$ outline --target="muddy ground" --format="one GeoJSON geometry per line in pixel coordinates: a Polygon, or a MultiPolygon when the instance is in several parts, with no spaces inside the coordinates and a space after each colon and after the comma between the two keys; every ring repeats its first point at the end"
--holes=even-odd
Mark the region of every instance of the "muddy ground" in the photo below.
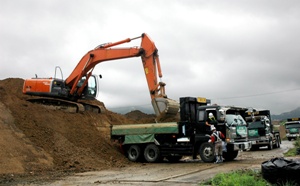
{"type": "MultiPolygon", "coordinates": [[[[38,183],[40,184],[52,186],[59,185],[75,185],[79,186],[98,185],[110,185],[114,186],[135,185],[143,185],[152,186],[156,185],[173,186],[198,186],[205,181],[213,177],[219,173],[227,173],[231,171],[251,169],[251,170],[260,171],[262,163],[273,158],[282,157],[284,152],[293,147],[293,142],[287,141],[282,141],[281,147],[272,150],[268,150],[267,147],[262,147],[258,150],[254,151],[240,151],[238,156],[235,160],[227,162],[226,161],[220,164],[209,163],[205,163],[198,159],[193,160],[191,157],[184,157],[179,163],[170,163],[166,161],[159,163],[137,163],[129,166],[118,168],[113,168],[109,170],[96,171],[80,173],[47,183],[38,183]]],[[[300,157],[289,157],[288,159],[295,159],[300,157]]]]}
{"type": "MultiPolygon", "coordinates": [[[[51,177],[62,176],[77,172],[93,171],[108,169],[112,167],[123,167],[131,164],[119,151],[118,146],[110,141],[110,125],[114,124],[143,123],[154,122],[154,115],[147,115],[138,111],[134,111],[126,115],[122,115],[106,110],[106,112],[101,114],[89,112],[83,113],[70,113],[59,110],[53,110],[25,100],[31,96],[23,95],[22,88],[24,80],[16,78],[9,78],[0,81],[0,158],[0,184],[28,177],[33,177],[45,179],[51,179],[51,177]]],[[[95,100],[94,102],[105,107],[104,103],[95,100]]]]}

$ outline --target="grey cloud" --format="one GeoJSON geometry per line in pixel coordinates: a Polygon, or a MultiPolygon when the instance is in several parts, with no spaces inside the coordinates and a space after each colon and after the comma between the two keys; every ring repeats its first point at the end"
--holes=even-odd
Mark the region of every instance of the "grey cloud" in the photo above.
{"type": "MultiPolygon", "coordinates": [[[[209,98],[218,103],[223,104],[268,108],[277,114],[297,108],[300,104],[298,96],[300,86],[298,72],[300,66],[298,51],[300,47],[298,34],[300,25],[298,19],[300,14],[298,1],[240,1],[199,1],[193,0],[181,1],[177,0],[155,1],[85,1],[29,0],[17,2],[4,0],[0,2],[1,9],[0,16],[0,36],[1,40],[0,51],[1,60],[0,79],[11,77],[30,78],[36,73],[42,77],[53,76],[55,66],[61,66],[65,78],[73,69],[84,54],[99,44],[107,42],[115,42],[129,37],[135,37],[144,32],[148,33],[158,47],[163,74],[163,80],[167,85],[167,93],[170,98],[177,99],[183,96],[201,96],[209,98]]],[[[131,104],[129,106],[150,104],[150,98],[140,59],[135,57],[130,59],[106,62],[97,66],[94,71],[97,74],[102,74],[100,100],[104,102],[107,107],[116,107],[131,104]]],[[[124,46],[138,46],[140,41],[135,41],[124,46]]]]}

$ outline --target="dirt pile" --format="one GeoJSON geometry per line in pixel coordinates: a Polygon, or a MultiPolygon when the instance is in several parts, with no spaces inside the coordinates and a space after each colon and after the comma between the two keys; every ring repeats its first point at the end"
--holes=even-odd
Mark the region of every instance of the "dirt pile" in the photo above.
{"type": "Polygon", "coordinates": [[[83,171],[107,169],[113,167],[124,166],[131,163],[120,153],[116,145],[110,141],[110,124],[153,122],[155,117],[152,115],[149,116],[136,111],[125,116],[108,111],[102,114],[92,113],[69,113],[58,110],[52,110],[41,105],[31,103],[25,100],[30,96],[22,94],[23,79],[8,78],[0,81],[0,144],[1,148],[0,155],[0,174],[35,174],[46,173],[50,171],[83,171]]]}
{"type": "Polygon", "coordinates": [[[134,110],[124,115],[129,119],[132,119],[136,121],[138,121],[142,123],[151,123],[155,122],[155,116],[154,114],[150,115],[144,113],[138,110],[134,110]]]}

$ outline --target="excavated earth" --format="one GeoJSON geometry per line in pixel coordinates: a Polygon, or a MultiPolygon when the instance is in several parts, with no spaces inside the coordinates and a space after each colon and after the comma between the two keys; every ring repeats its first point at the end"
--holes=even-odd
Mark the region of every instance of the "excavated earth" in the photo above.
{"type": "MultiPolygon", "coordinates": [[[[35,104],[25,100],[31,97],[22,93],[23,79],[13,78],[0,80],[0,174],[0,184],[5,184],[14,182],[20,180],[34,181],[51,179],[72,174],[72,173],[108,169],[115,167],[122,167],[132,165],[119,151],[118,144],[110,140],[110,125],[115,124],[144,123],[155,122],[155,116],[145,114],[139,111],[133,111],[125,115],[114,113],[108,110],[101,114],[89,112],[81,113],[70,113],[59,110],[54,110],[39,104],[35,104]]],[[[101,101],[93,101],[96,103],[105,106],[101,101]]]]}

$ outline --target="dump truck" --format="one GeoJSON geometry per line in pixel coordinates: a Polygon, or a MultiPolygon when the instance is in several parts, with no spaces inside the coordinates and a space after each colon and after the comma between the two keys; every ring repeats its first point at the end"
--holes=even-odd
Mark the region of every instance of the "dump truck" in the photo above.
{"type": "Polygon", "coordinates": [[[299,137],[300,137],[300,118],[289,118],[288,118],[286,123],[285,121],[286,136],[289,141],[291,141],[293,138],[294,140],[299,137]]]}
{"type": "Polygon", "coordinates": [[[223,153],[223,158],[228,161],[232,160],[236,158],[240,150],[249,150],[251,147],[251,143],[248,139],[247,125],[241,114],[245,114],[246,108],[229,106],[211,105],[211,101],[209,99],[198,97],[181,97],[179,101],[180,105],[180,121],[175,122],[140,124],[127,124],[111,125],[111,140],[119,142],[125,156],[131,161],[136,162],[136,161],[157,162],[162,160],[165,158],[171,162],[178,161],[184,156],[189,156],[196,160],[200,157],[203,162],[212,162],[215,160],[213,144],[209,142],[211,132],[210,127],[205,124],[208,118],[209,113],[213,113],[218,123],[216,126],[217,130],[221,131],[225,135],[227,146],[227,151],[223,153]]]}
{"type": "Polygon", "coordinates": [[[264,110],[252,109],[246,113],[246,120],[248,123],[248,133],[249,139],[252,143],[252,147],[251,150],[258,150],[260,147],[267,146],[270,151],[274,148],[280,148],[281,140],[279,131],[275,131],[274,129],[274,125],[272,123],[271,117],[270,110],[264,110]]]}

